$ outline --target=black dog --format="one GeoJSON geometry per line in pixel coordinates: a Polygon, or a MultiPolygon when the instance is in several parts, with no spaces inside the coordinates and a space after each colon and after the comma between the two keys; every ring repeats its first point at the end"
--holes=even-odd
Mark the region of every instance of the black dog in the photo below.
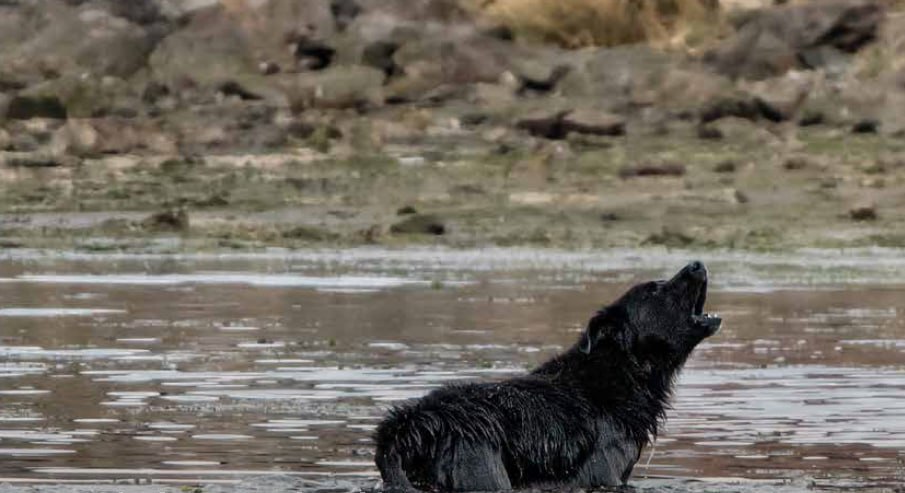
{"type": "Polygon", "coordinates": [[[692,262],[670,280],[645,283],[632,288],[617,301],[595,314],[577,345],[526,375],[502,382],[449,385],[431,392],[425,397],[392,410],[376,431],[376,462],[383,478],[385,491],[417,491],[415,487],[455,491],[500,490],[527,487],[575,486],[584,488],[625,484],[642,451],[664,418],[674,378],[696,345],[719,330],[721,319],[703,313],[707,287],[707,271],[701,262],[692,262]]]}

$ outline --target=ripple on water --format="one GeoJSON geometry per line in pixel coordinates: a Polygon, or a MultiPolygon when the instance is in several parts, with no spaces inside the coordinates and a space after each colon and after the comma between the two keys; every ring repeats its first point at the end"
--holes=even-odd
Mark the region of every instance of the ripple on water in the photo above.
{"type": "Polygon", "coordinates": [[[73,454],[77,451],[70,449],[48,448],[0,448],[0,456],[23,457],[32,457],[53,456],[71,454],[73,454]]]}
{"type": "Polygon", "coordinates": [[[111,309],[85,308],[0,308],[0,317],[87,317],[101,315],[114,315],[127,313],[125,310],[111,309]]]}
{"type": "Polygon", "coordinates": [[[240,434],[231,434],[225,433],[219,434],[212,433],[208,434],[200,434],[192,435],[191,438],[196,440],[219,441],[239,441],[250,440],[254,437],[248,435],[240,434]]]}
{"type": "Polygon", "coordinates": [[[429,281],[409,278],[394,277],[344,276],[325,276],[321,277],[286,274],[276,274],[266,275],[247,272],[241,273],[224,273],[151,275],[147,274],[75,275],[23,275],[6,281],[52,284],[109,285],[162,286],[173,286],[187,284],[227,285],[231,284],[246,285],[257,287],[294,287],[327,290],[355,290],[360,289],[375,290],[395,288],[407,286],[419,286],[430,285],[429,281]]]}

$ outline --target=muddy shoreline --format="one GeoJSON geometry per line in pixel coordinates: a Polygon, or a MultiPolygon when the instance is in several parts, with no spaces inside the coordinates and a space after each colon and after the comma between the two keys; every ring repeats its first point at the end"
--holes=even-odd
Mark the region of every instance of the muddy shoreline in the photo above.
{"type": "Polygon", "coordinates": [[[89,251],[252,251],[270,248],[435,245],[455,247],[522,246],[570,249],[659,246],[702,249],[779,250],[806,247],[842,248],[874,246],[905,247],[905,217],[895,212],[905,206],[905,141],[874,135],[841,137],[832,130],[802,130],[801,151],[791,156],[756,138],[729,143],[701,141],[690,136],[612,137],[589,147],[546,145],[535,151],[463,153],[453,148],[415,147],[392,154],[352,156],[342,161],[328,155],[293,154],[217,156],[190,161],[148,157],[111,157],[86,162],[80,169],[18,170],[12,180],[0,182],[0,242],[6,248],[56,248],[89,251]],[[637,162],[682,166],[679,176],[625,175],[625,167],[637,162]]]}

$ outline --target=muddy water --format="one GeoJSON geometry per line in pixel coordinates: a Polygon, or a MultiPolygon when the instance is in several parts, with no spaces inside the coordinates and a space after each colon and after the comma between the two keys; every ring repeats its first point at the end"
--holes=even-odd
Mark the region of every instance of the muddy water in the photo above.
{"type": "Polygon", "coordinates": [[[0,257],[0,481],[120,480],[214,482],[264,474],[343,478],[361,485],[373,484],[376,473],[369,436],[382,412],[395,401],[421,395],[444,382],[463,379],[496,379],[528,369],[573,342],[590,312],[636,281],[668,275],[696,255],[709,263],[714,281],[708,307],[725,318],[722,332],[699,348],[680,379],[674,409],[652,455],[646,450],[634,475],[640,485],[647,478],[706,478],[714,481],[755,480],[754,485],[799,484],[805,489],[894,488],[905,483],[905,264],[899,251],[801,252],[786,256],[649,252],[576,253],[503,250],[462,252],[358,250],[226,256],[100,256],[20,252],[0,257]]]}

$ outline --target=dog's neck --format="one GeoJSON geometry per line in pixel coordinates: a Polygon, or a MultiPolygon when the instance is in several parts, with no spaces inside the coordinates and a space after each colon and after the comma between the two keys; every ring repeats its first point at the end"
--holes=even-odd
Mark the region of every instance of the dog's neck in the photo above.
{"type": "Polygon", "coordinates": [[[650,438],[656,436],[660,424],[665,418],[665,412],[669,405],[674,379],[681,368],[681,364],[664,369],[639,361],[619,351],[604,347],[597,348],[589,354],[582,353],[576,346],[549,361],[532,371],[532,375],[541,376],[554,380],[558,385],[567,385],[577,389],[595,407],[603,414],[614,417],[640,446],[646,445],[650,438]]]}

